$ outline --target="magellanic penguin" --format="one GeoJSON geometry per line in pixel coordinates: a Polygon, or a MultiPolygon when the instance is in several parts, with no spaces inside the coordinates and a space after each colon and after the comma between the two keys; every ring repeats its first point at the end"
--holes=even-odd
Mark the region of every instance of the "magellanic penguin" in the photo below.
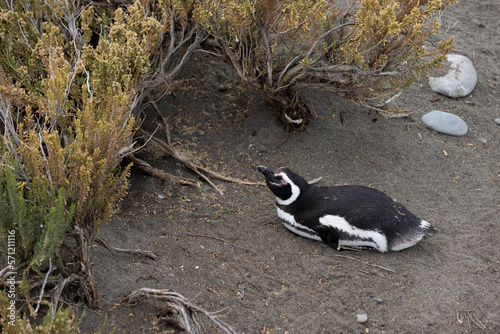
{"type": "Polygon", "coordinates": [[[328,245],[336,249],[377,250],[381,252],[398,251],[413,246],[423,238],[434,234],[438,231],[429,223],[419,218],[409,211],[402,205],[378,190],[363,186],[349,185],[326,187],[320,187],[311,185],[304,179],[286,168],[280,168],[275,171],[263,166],[257,168],[265,177],[267,185],[276,197],[277,213],[287,228],[297,234],[315,240],[321,240],[328,245]]]}

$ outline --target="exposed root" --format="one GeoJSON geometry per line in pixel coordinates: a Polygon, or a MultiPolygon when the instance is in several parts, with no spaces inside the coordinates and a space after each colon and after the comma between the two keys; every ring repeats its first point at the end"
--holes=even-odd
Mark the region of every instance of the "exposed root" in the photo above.
{"type": "Polygon", "coordinates": [[[295,131],[301,133],[305,130],[312,117],[312,112],[308,106],[300,100],[298,96],[292,92],[283,92],[272,94],[265,94],[266,100],[276,112],[277,122],[283,126],[287,133],[286,139],[288,139],[288,132],[295,131]]]}
{"type": "Polygon", "coordinates": [[[156,261],[157,260],[157,256],[151,252],[138,249],[134,250],[130,249],[123,249],[110,246],[101,238],[97,237],[95,240],[96,243],[111,251],[126,253],[133,254],[138,254],[143,255],[152,259],[156,261]]]}
{"type": "MultiPolygon", "coordinates": [[[[175,317],[175,319],[169,319],[167,323],[174,324],[176,327],[181,328],[187,332],[197,334],[203,332],[200,326],[194,317],[194,313],[200,313],[208,318],[226,333],[235,334],[237,333],[226,323],[220,320],[217,316],[194,304],[178,293],[163,289],[158,289],[142,288],[131,292],[121,298],[120,305],[123,306],[130,305],[142,299],[155,299],[165,302],[168,310],[168,317],[175,317]]],[[[162,318],[166,315],[162,311],[162,318]]]]}
{"type": "Polygon", "coordinates": [[[222,192],[211,180],[199,171],[199,167],[191,162],[178,151],[166,142],[160,139],[155,137],[143,129],[139,129],[138,132],[150,138],[155,142],[161,146],[166,150],[168,154],[183,164],[187,168],[194,172],[201,178],[208,183],[222,195],[222,192]]]}

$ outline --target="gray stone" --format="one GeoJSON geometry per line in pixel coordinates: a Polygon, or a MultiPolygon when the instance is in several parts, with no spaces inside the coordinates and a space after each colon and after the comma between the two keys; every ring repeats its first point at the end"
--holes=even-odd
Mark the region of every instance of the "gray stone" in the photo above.
{"type": "Polygon", "coordinates": [[[435,77],[429,76],[429,85],[433,91],[450,97],[461,97],[466,96],[472,92],[477,82],[477,75],[474,67],[471,61],[465,56],[453,54],[449,54],[442,68],[438,69],[434,74],[438,75],[435,77]]]}
{"type": "Polygon", "coordinates": [[[494,118],[494,122],[498,125],[500,125],[500,118],[496,118],[495,120],[494,118]]]}
{"type": "Polygon", "coordinates": [[[435,131],[450,135],[459,136],[465,135],[468,131],[468,127],[466,123],[459,117],[453,114],[437,110],[434,110],[421,117],[422,122],[429,128],[435,131]]]}

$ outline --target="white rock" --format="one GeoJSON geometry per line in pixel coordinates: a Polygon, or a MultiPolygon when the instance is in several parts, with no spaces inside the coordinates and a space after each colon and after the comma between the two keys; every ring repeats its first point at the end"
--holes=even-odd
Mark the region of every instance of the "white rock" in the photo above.
{"type": "Polygon", "coordinates": [[[494,118],[494,122],[498,125],[500,125],[500,118],[496,118],[495,120],[494,118]]]}
{"type": "Polygon", "coordinates": [[[359,323],[363,323],[367,322],[368,318],[368,315],[365,313],[361,313],[363,314],[357,314],[357,320],[359,323]]]}
{"type": "Polygon", "coordinates": [[[453,54],[449,54],[442,68],[437,70],[438,77],[429,77],[429,85],[433,91],[450,97],[462,97],[471,93],[476,85],[477,79],[477,75],[474,67],[471,61],[465,56],[453,54]]]}
{"type": "Polygon", "coordinates": [[[453,114],[437,110],[434,110],[421,117],[422,122],[429,128],[438,132],[450,135],[459,136],[465,135],[468,131],[468,127],[466,123],[459,117],[453,114]]]}

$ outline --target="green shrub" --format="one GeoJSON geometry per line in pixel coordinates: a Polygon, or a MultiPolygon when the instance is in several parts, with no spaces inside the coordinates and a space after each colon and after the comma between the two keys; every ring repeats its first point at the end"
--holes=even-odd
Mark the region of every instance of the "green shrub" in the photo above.
{"type": "Polygon", "coordinates": [[[6,166],[0,174],[0,210],[2,214],[2,224],[0,224],[0,244],[3,249],[8,249],[10,244],[15,250],[17,268],[11,268],[11,271],[25,272],[32,270],[38,273],[43,269],[42,265],[47,264],[48,259],[54,256],[65,236],[74,212],[74,205],[66,211],[65,193],[62,189],[56,197],[54,190],[47,193],[44,188],[41,194],[35,195],[35,189],[30,189],[26,200],[24,196],[24,190],[21,184],[16,181],[15,172],[6,166]],[[15,236],[15,242],[9,242],[8,236],[15,236]]]}
{"type": "Polygon", "coordinates": [[[74,317],[70,314],[72,309],[68,308],[64,311],[60,309],[56,312],[54,317],[51,317],[50,313],[45,316],[41,325],[32,325],[26,316],[20,317],[16,314],[9,311],[10,301],[4,292],[0,290],[0,325],[2,329],[2,333],[9,334],[65,334],[78,333],[78,330],[84,315],[80,317],[74,317]]]}

